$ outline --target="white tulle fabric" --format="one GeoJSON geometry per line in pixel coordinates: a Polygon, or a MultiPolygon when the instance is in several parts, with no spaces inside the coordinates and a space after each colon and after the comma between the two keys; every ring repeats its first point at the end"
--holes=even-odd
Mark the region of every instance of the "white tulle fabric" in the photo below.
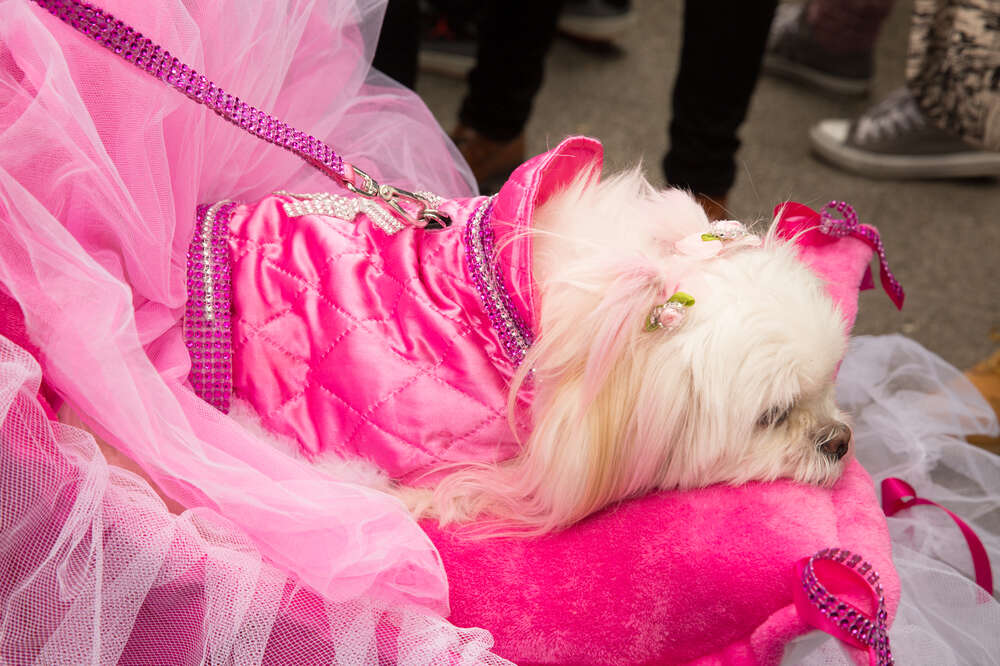
{"type": "MultiPolygon", "coordinates": [[[[997,416],[971,383],[959,371],[914,342],[897,336],[855,338],[838,375],[838,399],[854,420],[858,458],[879,484],[886,477],[900,477],[912,485],[919,496],[942,504],[965,520],[981,538],[993,565],[995,579],[1000,578],[1000,458],[965,442],[966,434],[998,434],[997,416]]],[[[903,510],[888,520],[893,546],[893,559],[902,583],[901,604],[889,634],[897,664],[980,665],[1000,663],[1000,602],[975,584],[972,559],[964,539],[954,522],[940,509],[927,505],[903,510]]],[[[783,663],[825,665],[853,664],[839,642],[817,631],[789,644],[783,663]]]]}

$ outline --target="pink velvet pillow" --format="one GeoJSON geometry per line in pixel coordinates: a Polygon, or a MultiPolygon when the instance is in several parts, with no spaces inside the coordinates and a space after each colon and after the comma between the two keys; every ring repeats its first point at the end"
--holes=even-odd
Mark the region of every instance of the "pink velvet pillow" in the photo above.
{"type": "Polygon", "coordinates": [[[519,664],[643,664],[706,663],[773,664],[779,661],[786,642],[810,629],[798,616],[792,602],[794,562],[832,545],[862,554],[880,573],[891,617],[899,601],[899,582],[891,560],[889,535],[870,476],[853,460],[834,489],[827,490],[785,482],[751,484],[741,487],[714,487],[696,491],[659,493],[606,510],[561,533],[537,539],[467,540],[425,524],[442,557],[449,577],[453,624],[483,627],[494,633],[497,653],[519,664]]]}

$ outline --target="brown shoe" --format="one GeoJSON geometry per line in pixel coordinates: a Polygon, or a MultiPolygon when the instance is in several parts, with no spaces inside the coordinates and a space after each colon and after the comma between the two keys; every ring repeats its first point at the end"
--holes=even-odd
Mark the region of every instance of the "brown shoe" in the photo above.
{"type": "Polygon", "coordinates": [[[702,194],[695,194],[695,198],[702,207],[710,221],[731,219],[726,207],[727,205],[727,200],[726,196],[720,196],[712,197],[702,194]]]}
{"type": "Polygon", "coordinates": [[[452,139],[472,170],[482,193],[487,194],[495,192],[511,174],[525,159],[525,143],[523,133],[508,141],[497,141],[488,139],[469,127],[459,125],[451,134],[452,139]]]}

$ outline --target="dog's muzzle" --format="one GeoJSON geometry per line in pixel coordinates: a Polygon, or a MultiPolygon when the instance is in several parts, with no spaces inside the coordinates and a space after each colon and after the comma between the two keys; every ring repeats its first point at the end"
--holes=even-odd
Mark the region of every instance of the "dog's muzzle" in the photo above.
{"type": "Polygon", "coordinates": [[[823,428],[819,433],[817,439],[817,446],[821,453],[832,460],[837,461],[843,458],[849,450],[852,433],[850,427],[843,423],[836,423],[823,428]]]}

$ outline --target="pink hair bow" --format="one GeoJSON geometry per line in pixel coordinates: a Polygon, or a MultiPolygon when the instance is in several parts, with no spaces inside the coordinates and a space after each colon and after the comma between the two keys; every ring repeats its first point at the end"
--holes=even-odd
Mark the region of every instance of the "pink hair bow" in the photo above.
{"type": "MultiPolygon", "coordinates": [[[[856,238],[864,242],[874,250],[879,259],[881,284],[898,309],[902,308],[905,296],[903,289],[889,268],[884,247],[876,229],[861,223],[854,209],[847,202],[834,200],[828,203],[820,213],[800,203],[790,202],[775,208],[775,215],[780,217],[778,232],[781,237],[794,240],[798,244],[805,247],[825,245],[847,236],[856,238]]],[[[862,289],[868,289],[873,286],[869,269],[862,283],[862,289]]]]}

